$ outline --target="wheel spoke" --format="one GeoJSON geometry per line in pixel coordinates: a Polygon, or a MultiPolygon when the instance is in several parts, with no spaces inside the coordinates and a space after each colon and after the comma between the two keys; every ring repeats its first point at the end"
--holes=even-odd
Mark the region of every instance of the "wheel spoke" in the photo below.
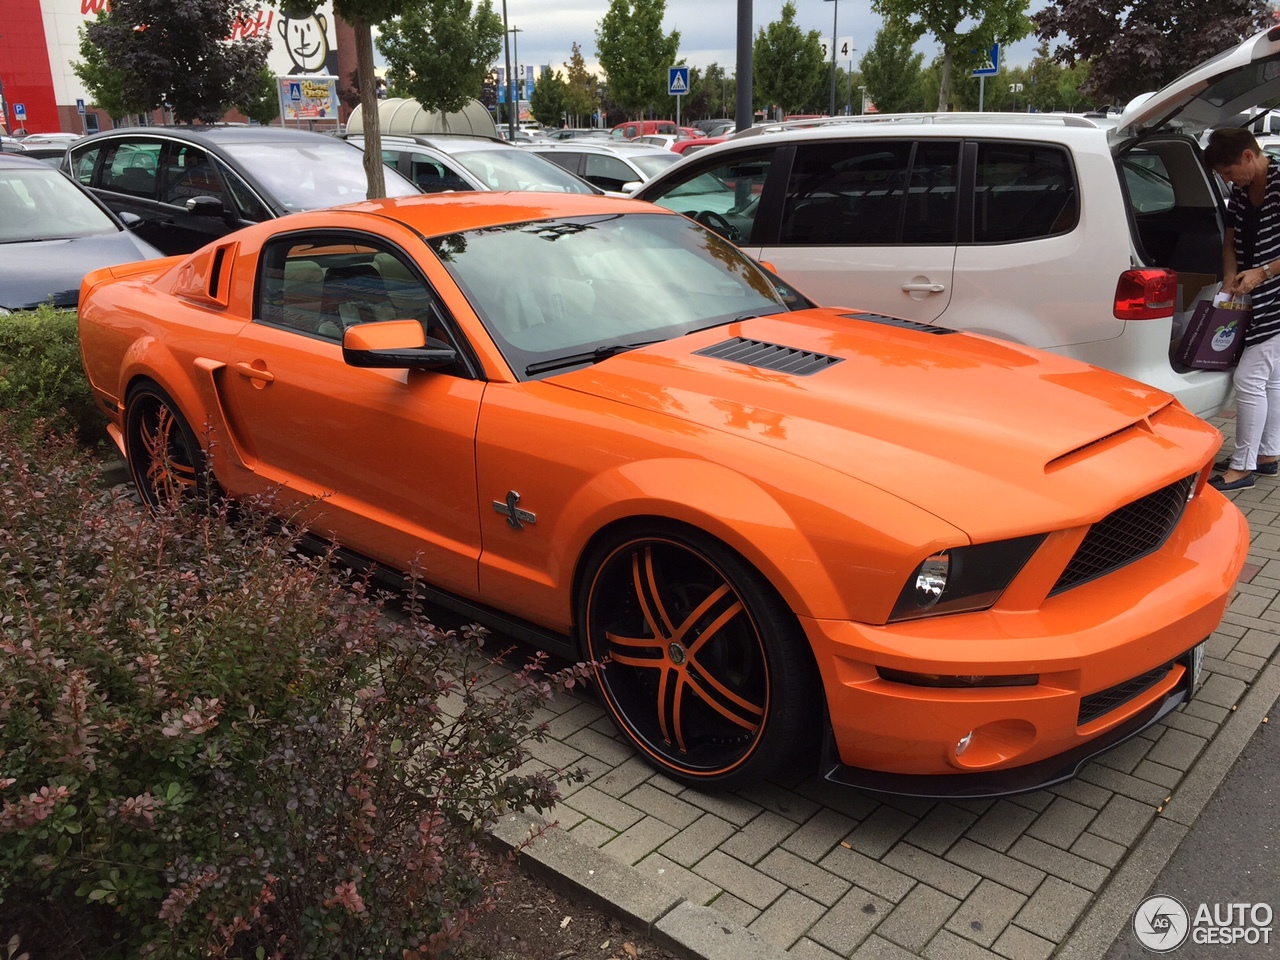
{"type": "Polygon", "coordinates": [[[643,569],[641,565],[641,557],[638,553],[632,556],[633,578],[636,597],[648,625],[654,637],[671,636],[675,631],[662,602],[652,555],[652,548],[646,547],[643,552],[643,569]]]}

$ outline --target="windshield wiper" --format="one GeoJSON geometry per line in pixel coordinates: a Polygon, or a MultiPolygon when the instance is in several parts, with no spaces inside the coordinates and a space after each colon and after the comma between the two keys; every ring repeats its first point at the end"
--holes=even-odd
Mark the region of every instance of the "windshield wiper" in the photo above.
{"type": "Polygon", "coordinates": [[[577,365],[597,363],[621,353],[662,341],[657,339],[646,342],[611,344],[598,347],[591,351],[538,362],[528,365],[525,371],[526,376],[577,365]]]}

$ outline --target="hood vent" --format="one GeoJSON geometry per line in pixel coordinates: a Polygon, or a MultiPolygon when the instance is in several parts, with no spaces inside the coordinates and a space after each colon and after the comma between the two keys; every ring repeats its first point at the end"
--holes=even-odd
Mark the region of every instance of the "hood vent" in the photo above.
{"type": "Polygon", "coordinates": [[[845,318],[858,320],[913,330],[920,332],[939,335],[956,333],[954,330],[907,319],[869,313],[853,313],[841,315],[845,318]]]}
{"type": "Polygon", "coordinates": [[[808,376],[840,362],[841,358],[740,337],[727,340],[695,352],[695,355],[704,356],[800,376],[808,376]]]}

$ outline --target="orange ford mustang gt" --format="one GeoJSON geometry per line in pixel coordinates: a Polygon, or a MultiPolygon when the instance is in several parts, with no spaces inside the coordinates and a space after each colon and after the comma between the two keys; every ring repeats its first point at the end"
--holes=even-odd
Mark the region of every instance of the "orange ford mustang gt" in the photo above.
{"type": "Polygon", "coordinates": [[[1204,483],[1221,436],[1162,392],[1080,363],[1021,346],[845,309],[820,309],[710,231],[654,206],[604,198],[495,193],[404,198],[288,216],[228,236],[187,257],[98,270],[85,278],[79,305],[86,372],[146,500],[199,484],[207,456],[218,486],[232,496],[271,491],[308,515],[312,529],[388,569],[421,569],[441,601],[562,655],[597,661],[600,696],[620,731],[651,764],[682,784],[724,788],[818,763],[829,779],[876,789],[927,795],[987,795],[1030,789],[1071,776],[1086,758],[1142,729],[1192,695],[1206,637],[1216,628],[1246,552],[1247,526],[1233,505],[1204,483]]]}

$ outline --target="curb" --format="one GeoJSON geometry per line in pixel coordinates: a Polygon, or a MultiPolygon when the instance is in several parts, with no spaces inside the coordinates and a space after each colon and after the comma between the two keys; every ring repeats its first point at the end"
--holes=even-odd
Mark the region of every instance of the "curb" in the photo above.
{"type": "Polygon", "coordinates": [[[1147,830],[1054,956],[1060,960],[1094,960],[1105,955],[1123,930],[1137,906],[1145,896],[1243,752],[1254,733],[1280,697],[1280,664],[1273,663],[1264,669],[1230,717],[1178,787],[1176,793],[1147,830]]]}

